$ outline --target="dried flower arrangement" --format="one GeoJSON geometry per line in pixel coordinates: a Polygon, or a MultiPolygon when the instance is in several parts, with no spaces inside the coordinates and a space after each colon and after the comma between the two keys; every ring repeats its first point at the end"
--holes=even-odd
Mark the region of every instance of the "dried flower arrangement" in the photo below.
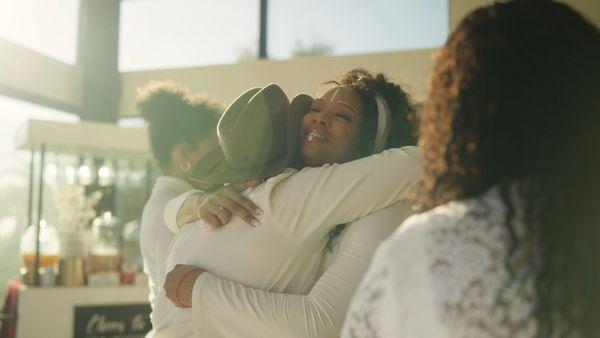
{"type": "Polygon", "coordinates": [[[86,196],[84,186],[76,184],[74,185],[65,185],[60,187],[57,191],[55,196],[59,217],[59,221],[69,226],[74,230],[84,230],[89,226],[90,222],[97,214],[94,208],[102,197],[102,191],[98,190],[86,196]]]}

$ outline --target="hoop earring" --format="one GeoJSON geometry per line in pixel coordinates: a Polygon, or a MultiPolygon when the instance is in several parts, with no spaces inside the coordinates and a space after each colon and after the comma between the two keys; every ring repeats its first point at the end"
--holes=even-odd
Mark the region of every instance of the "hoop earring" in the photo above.
{"type": "Polygon", "coordinates": [[[186,160],[186,161],[180,164],[180,169],[185,172],[187,172],[191,169],[192,165],[191,162],[186,160]]]}

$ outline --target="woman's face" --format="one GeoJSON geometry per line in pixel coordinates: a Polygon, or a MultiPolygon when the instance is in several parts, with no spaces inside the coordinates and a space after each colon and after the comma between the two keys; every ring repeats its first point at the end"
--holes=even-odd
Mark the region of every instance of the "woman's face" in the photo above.
{"type": "Polygon", "coordinates": [[[300,127],[299,143],[301,158],[307,166],[314,167],[329,163],[342,163],[354,159],[358,146],[359,137],[364,119],[364,108],[360,96],[350,88],[344,87],[336,87],[326,92],[312,102],[309,112],[303,116],[300,127]]]}

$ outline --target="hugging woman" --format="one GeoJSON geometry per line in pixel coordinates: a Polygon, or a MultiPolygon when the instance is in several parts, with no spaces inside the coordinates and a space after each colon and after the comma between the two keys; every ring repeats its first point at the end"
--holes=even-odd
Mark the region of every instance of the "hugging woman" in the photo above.
{"type": "Polygon", "coordinates": [[[150,316],[154,327],[157,322],[156,318],[163,318],[162,307],[156,307],[156,297],[161,291],[166,278],[165,265],[168,249],[174,234],[168,229],[163,220],[163,210],[169,200],[193,188],[206,188],[188,179],[188,172],[194,163],[217,144],[215,129],[220,116],[224,108],[202,96],[192,94],[183,86],[169,82],[153,82],[139,89],[138,106],[148,125],[149,141],[154,159],[162,174],[156,179],[151,195],[144,208],[141,221],[141,234],[140,243],[144,264],[144,269],[149,281],[149,300],[153,310],[150,316]]]}
{"type": "MultiPolygon", "coordinates": [[[[404,91],[381,75],[374,76],[363,70],[355,70],[344,75],[340,81],[318,98],[306,105],[298,130],[298,169],[289,168],[279,174],[267,178],[266,182],[244,193],[264,211],[258,227],[252,229],[235,217],[228,225],[213,231],[206,231],[196,223],[184,225],[173,240],[166,271],[177,264],[195,265],[201,268],[181,267],[169,289],[176,292],[170,299],[179,305],[192,308],[176,307],[163,293],[160,306],[171,310],[158,329],[157,337],[193,336],[206,337],[279,337],[310,336],[325,337],[338,335],[348,302],[376,245],[391,232],[409,212],[403,200],[418,180],[420,171],[420,155],[415,147],[395,148],[406,144],[407,117],[413,110],[404,91]],[[322,276],[319,268],[332,228],[365,217],[350,225],[343,235],[338,254],[322,276]],[[385,148],[394,148],[380,153],[385,148]]],[[[247,99],[249,104],[257,100],[247,99]]]]}

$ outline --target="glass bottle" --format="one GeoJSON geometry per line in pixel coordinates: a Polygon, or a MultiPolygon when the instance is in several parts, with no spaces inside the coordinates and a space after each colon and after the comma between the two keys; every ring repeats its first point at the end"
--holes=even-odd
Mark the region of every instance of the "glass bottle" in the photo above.
{"type": "MultiPolygon", "coordinates": [[[[58,234],[55,227],[42,220],[40,223],[39,248],[39,266],[40,282],[41,286],[48,286],[55,285],[56,277],[58,273],[58,267],[60,256],[60,243],[58,234]]],[[[33,286],[34,282],[36,254],[36,249],[37,225],[30,225],[23,234],[20,241],[20,253],[22,262],[21,275],[25,285],[33,286]]]]}
{"type": "Polygon", "coordinates": [[[118,221],[109,210],[95,219],[92,223],[92,244],[88,261],[89,274],[100,273],[117,273],[118,277],[120,263],[118,221]]]}

